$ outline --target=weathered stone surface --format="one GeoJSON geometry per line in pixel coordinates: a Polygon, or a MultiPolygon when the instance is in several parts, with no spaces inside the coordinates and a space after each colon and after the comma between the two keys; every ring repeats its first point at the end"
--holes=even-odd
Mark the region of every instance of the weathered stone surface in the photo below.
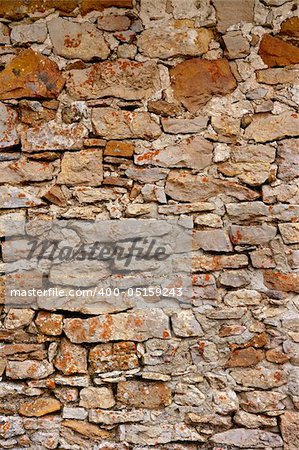
{"type": "Polygon", "coordinates": [[[150,310],[131,312],[133,313],[122,313],[114,315],[100,316],[87,319],[65,319],[64,330],[66,334],[72,342],[78,343],[87,342],[106,342],[112,340],[127,340],[142,341],[154,337],[164,339],[170,337],[168,318],[160,309],[151,309],[150,310]]]}
{"type": "Polygon", "coordinates": [[[22,158],[18,160],[11,162],[0,162],[0,179],[2,183],[8,183],[11,185],[20,184],[23,182],[37,182],[49,180],[52,180],[57,172],[58,167],[51,163],[34,161],[31,161],[26,158],[22,158]]]}
{"type": "Polygon", "coordinates": [[[1,103],[0,104],[0,149],[13,146],[18,144],[19,138],[16,129],[17,124],[18,120],[18,115],[16,111],[12,109],[1,103]]]}
{"type": "Polygon", "coordinates": [[[170,388],[163,383],[159,382],[154,382],[150,383],[141,381],[127,381],[118,383],[117,396],[117,400],[121,403],[135,407],[153,409],[162,408],[169,405],[171,402],[171,392],[170,388]]]}
{"type": "Polygon", "coordinates": [[[285,292],[294,292],[299,293],[299,273],[296,272],[284,273],[273,270],[268,270],[264,272],[264,282],[267,287],[285,292]]]}
{"type": "MultiPolygon", "coordinates": [[[[258,305],[262,302],[262,297],[260,293],[256,291],[248,289],[240,289],[242,290],[233,291],[229,292],[225,295],[224,302],[227,305],[232,307],[250,305],[258,305]]],[[[221,282],[223,285],[223,277],[221,277],[221,282]]],[[[238,287],[234,285],[238,283],[234,283],[233,288],[234,287],[238,287]]],[[[230,285],[232,285],[233,284],[231,281],[230,285]]],[[[246,285],[247,283],[248,285],[248,279],[247,281],[246,285]]],[[[236,272],[239,273],[240,271],[236,272]]]]}
{"type": "Polygon", "coordinates": [[[275,427],[277,424],[276,418],[269,417],[265,415],[261,415],[253,414],[240,410],[235,414],[234,418],[234,422],[243,427],[249,428],[270,427],[275,427]]]}
{"type": "Polygon", "coordinates": [[[285,450],[296,450],[299,445],[299,413],[295,411],[286,411],[281,417],[281,430],[282,434],[285,444],[285,450]]]}
{"type": "Polygon", "coordinates": [[[92,424],[78,420],[66,420],[61,424],[65,427],[69,428],[74,431],[84,436],[90,440],[98,440],[102,441],[104,439],[109,439],[111,436],[109,432],[105,430],[103,430],[92,424]]]}
{"type": "Polygon", "coordinates": [[[201,326],[193,312],[189,310],[183,310],[176,313],[171,317],[171,321],[174,333],[178,336],[182,337],[201,336],[204,334],[201,326]]]}
{"type": "Polygon", "coordinates": [[[281,437],[277,434],[257,429],[252,429],[240,428],[215,434],[212,438],[212,441],[218,444],[231,445],[236,445],[242,448],[265,448],[269,446],[273,448],[280,447],[283,443],[281,437]]]}
{"type": "Polygon", "coordinates": [[[299,69],[298,66],[292,67],[277,68],[265,69],[256,71],[256,78],[258,82],[271,85],[281,84],[285,84],[289,83],[298,84],[299,69]]]}
{"type": "Polygon", "coordinates": [[[230,239],[228,234],[222,230],[216,230],[202,231],[194,230],[193,237],[193,249],[196,250],[202,249],[206,251],[228,252],[232,251],[233,248],[231,244],[230,239]]]}
{"type": "Polygon", "coordinates": [[[0,434],[1,438],[8,439],[22,434],[26,431],[25,430],[23,426],[23,419],[19,417],[15,416],[0,416],[0,434]]]}
{"type": "Polygon", "coordinates": [[[135,163],[139,165],[148,164],[157,165],[163,167],[177,167],[190,168],[198,170],[201,170],[211,164],[212,158],[213,145],[208,141],[200,136],[195,136],[182,140],[178,145],[169,145],[162,149],[144,153],[135,157],[135,163]]]}
{"type": "Polygon", "coordinates": [[[203,28],[195,28],[192,22],[188,23],[187,21],[175,21],[171,22],[167,21],[165,24],[161,23],[159,26],[147,29],[138,37],[137,44],[141,53],[148,57],[165,59],[176,56],[184,55],[197,56],[207,52],[209,48],[209,44],[213,38],[213,34],[210,30],[203,28]]]}
{"type": "Polygon", "coordinates": [[[247,39],[243,37],[242,33],[237,31],[230,31],[223,36],[223,38],[226,48],[229,60],[230,59],[232,59],[243,58],[249,54],[250,52],[250,46],[247,39]]]}
{"type": "Polygon", "coordinates": [[[263,413],[273,411],[280,409],[284,409],[284,404],[280,401],[287,397],[283,394],[276,392],[250,391],[252,392],[244,392],[240,393],[239,398],[241,407],[247,412],[258,413],[263,413]]]}
{"type": "Polygon", "coordinates": [[[81,390],[80,395],[80,401],[79,406],[87,408],[99,408],[108,409],[114,406],[115,402],[112,390],[106,387],[89,387],[81,390]]]}
{"type": "Polygon", "coordinates": [[[109,55],[110,51],[102,33],[98,30],[96,26],[88,22],[82,23],[76,23],[60,18],[55,18],[47,23],[50,37],[53,44],[55,53],[66,58],[79,58],[85,61],[89,61],[95,57],[102,59],[106,59],[109,55]]]}
{"type": "Polygon", "coordinates": [[[40,126],[24,129],[21,135],[22,147],[23,151],[31,153],[33,152],[51,150],[78,150],[82,148],[84,139],[87,135],[87,130],[85,126],[81,124],[61,125],[53,121],[40,126]]]}
{"type": "Polygon", "coordinates": [[[206,104],[214,95],[225,95],[233,91],[236,87],[236,81],[231,71],[227,60],[221,59],[212,61],[197,59],[192,59],[182,62],[170,70],[170,73],[174,95],[189,111],[194,112],[198,111],[202,105],[206,104]]]}
{"type": "Polygon", "coordinates": [[[207,117],[199,116],[191,119],[171,118],[162,118],[161,121],[163,129],[166,133],[175,134],[179,134],[198,133],[206,128],[208,122],[207,117]]]}
{"type": "Polygon", "coordinates": [[[77,0],[65,0],[62,3],[61,0],[46,0],[41,3],[34,0],[27,0],[25,4],[22,0],[15,0],[13,4],[10,2],[5,0],[0,3],[0,16],[12,19],[19,19],[36,12],[44,12],[52,8],[55,8],[60,11],[64,13],[70,13],[77,5],[77,0]]]}
{"type": "Polygon", "coordinates": [[[299,30],[298,32],[299,24],[299,18],[296,16],[292,17],[291,17],[283,21],[281,25],[281,29],[280,34],[289,36],[294,37],[299,37],[299,30]]]}
{"type": "Polygon", "coordinates": [[[15,208],[28,208],[44,204],[42,200],[31,193],[28,190],[11,186],[0,186],[0,208],[6,209],[15,208]]]}
{"type": "Polygon", "coordinates": [[[10,31],[8,27],[3,23],[1,23],[0,26],[0,44],[10,44],[10,31]]]}
{"type": "Polygon", "coordinates": [[[40,417],[60,410],[61,406],[60,402],[56,399],[48,397],[50,398],[39,398],[33,401],[25,402],[21,404],[19,412],[21,415],[29,417],[40,417]]]}
{"type": "Polygon", "coordinates": [[[132,8],[133,4],[133,0],[82,0],[81,4],[78,6],[80,6],[80,10],[82,14],[86,14],[91,11],[102,11],[104,8],[115,7],[132,8]]]}
{"type": "Polygon", "coordinates": [[[101,184],[103,179],[102,154],[102,150],[94,149],[84,150],[74,153],[70,152],[66,152],[63,157],[61,165],[61,171],[57,179],[57,184],[72,185],[82,185],[97,186],[101,184]]]}
{"type": "Polygon", "coordinates": [[[47,361],[41,361],[28,360],[24,361],[8,361],[6,369],[6,373],[7,377],[14,379],[27,379],[25,378],[36,379],[45,378],[50,375],[54,372],[54,368],[52,364],[47,361]]]}
{"type": "Polygon", "coordinates": [[[193,175],[187,172],[171,171],[167,179],[165,191],[172,198],[179,201],[185,201],[189,202],[200,201],[205,201],[222,193],[240,200],[253,200],[259,196],[253,191],[234,182],[212,178],[211,176],[193,175]]]}
{"type": "Polygon", "coordinates": [[[201,255],[197,256],[197,255],[193,257],[192,261],[192,265],[193,271],[212,271],[224,269],[238,269],[244,267],[248,265],[248,259],[246,255],[240,255],[234,254],[236,255],[225,255],[205,256],[201,255]]]}
{"type": "Polygon", "coordinates": [[[92,122],[95,133],[99,136],[109,139],[143,138],[151,140],[157,138],[161,133],[160,127],[151,117],[149,113],[145,112],[132,112],[107,108],[97,108],[92,110],[92,122]]]}
{"type": "Polygon", "coordinates": [[[0,74],[0,99],[8,99],[28,97],[39,98],[56,98],[62,90],[65,82],[56,63],[41,54],[36,52],[31,49],[26,49],[8,63],[5,68],[0,74]]]}
{"type": "Polygon", "coordinates": [[[62,333],[63,321],[63,316],[60,314],[55,314],[48,312],[44,311],[40,311],[35,321],[35,323],[37,326],[39,331],[44,334],[52,336],[58,336],[62,333]]]}
{"type": "Polygon", "coordinates": [[[257,115],[253,116],[253,120],[251,124],[246,128],[245,133],[245,138],[259,142],[263,142],[261,143],[282,139],[288,137],[295,136],[299,135],[299,131],[298,124],[299,116],[296,112],[286,111],[281,114],[277,115],[266,114],[264,115],[257,115]]]}
{"type": "Polygon", "coordinates": [[[197,202],[195,203],[185,203],[159,206],[158,210],[160,214],[175,214],[173,215],[192,213],[207,211],[213,211],[215,208],[214,204],[209,202],[197,202]]]}
{"type": "Polygon", "coordinates": [[[264,352],[260,350],[255,350],[254,348],[250,347],[246,349],[244,349],[234,350],[231,354],[227,363],[227,367],[246,367],[253,366],[257,364],[264,359],[264,352]]]}
{"type": "Polygon", "coordinates": [[[108,425],[112,425],[121,423],[132,422],[140,422],[144,420],[146,413],[141,410],[128,410],[120,411],[112,410],[114,411],[108,410],[102,410],[99,409],[95,410],[90,410],[89,415],[89,421],[96,423],[99,423],[108,425]]]}
{"type": "Polygon", "coordinates": [[[234,369],[230,372],[232,376],[237,382],[243,386],[264,389],[269,389],[280,386],[287,383],[287,376],[283,371],[279,370],[269,369],[262,367],[256,367],[258,368],[246,369],[234,369]]]}
{"type": "Polygon", "coordinates": [[[67,82],[67,88],[69,93],[76,99],[95,98],[110,96],[118,97],[129,100],[138,100],[150,97],[156,91],[160,88],[160,82],[159,73],[156,65],[152,62],[137,62],[125,59],[119,59],[115,61],[109,61],[92,65],[90,68],[79,70],[71,70],[67,82]]]}
{"type": "Polygon", "coordinates": [[[265,64],[269,67],[282,66],[287,66],[293,64],[299,63],[299,48],[294,45],[272,36],[265,34],[262,39],[259,50],[259,54],[263,60],[265,64]]]}
{"type": "Polygon", "coordinates": [[[213,0],[213,3],[216,9],[217,25],[218,30],[222,32],[227,30],[230,26],[242,22],[252,22],[254,14],[254,0],[243,0],[241,5],[237,0],[213,0]]]}
{"type": "Polygon", "coordinates": [[[298,149],[299,141],[295,139],[288,139],[279,143],[278,148],[277,156],[278,156],[277,160],[278,168],[278,178],[287,181],[291,180],[299,176],[299,162],[298,149]]]}
{"type": "MultiPolygon", "coordinates": [[[[155,446],[158,450],[157,444],[164,444],[179,441],[195,442],[197,443],[206,441],[206,439],[192,427],[189,426],[182,422],[177,422],[176,424],[164,423],[156,425],[156,424],[145,425],[141,424],[134,424],[124,425],[121,430],[120,439],[130,443],[141,445],[148,445],[155,446]]],[[[168,445],[169,450],[172,448],[168,444],[168,445]]]]}
{"type": "Polygon", "coordinates": [[[270,180],[273,175],[271,164],[262,162],[254,163],[240,163],[226,162],[217,165],[218,170],[225,176],[234,177],[238,177],[239,180],[251,186],[258,186],[264,183],[268,180],[270,180]]]}
{"type": "Polygon", "coordinates": [[[117,371],[122,370],[130,370],[135,368],[139,365],[138,361],[136,345],[132,342],[119,342],[121,343],[106,344],[102,344],[95,347],[90,350],[89,355],[89,360],[90,366],[93,371],[97,373],[117,371]]]}
{"type": "Polygon", "coordinates": [[[58,352],[54,360],[54,364],[57,369],[61,371],[66,375],[69,375],[77,373],[87,373],[87,350],[84,348],[77,345],[71,343],[67,340],[63,339],[59,346],[58,352]]]}
{"type": "Polygon", "coordinates": [[[264,224],[260,226],[241,226],[235,225],[231,226],[230,230],[230,234],[232,241],[235,245],[249,244],[254,245],[265,244],[272,240],[276,235],[277,230],[275,226],[273,226],[264,224]]]}
{"type": "Polygon", "coordinates": [[[133,143],[128,142],[112,141],[108,141],[104,151],[104,155],[120,157],[131,157],[134,153],[134,151],[135,147],[133,143]]]}
{"type": "Polygon", "coordinates": [[[286,223],[284,224],[279,224],[279,230],[282,236],[283,240],[286,244],[294,244],[299,243],[299,223],[286,223]]]}
{"type": "Polygon", "coordinates": [[[29,43],[33,42],[42,43],[46,40],[47,34],[47,28],[46,23],[38,22],[33,24],[13,26],[11,33],[11,41],[15,44],[22,44],[29,43]]]}
{"type": "Polygon", "coordinates": [[[111,14],[111,15],[99,17],[97,20],[97,24],[98,28],[99,28],[106,31],[123,31],[128,29],[130,25],[131,21],[130,21],[129,17],[122,15],[117,15],[111,14]]]}

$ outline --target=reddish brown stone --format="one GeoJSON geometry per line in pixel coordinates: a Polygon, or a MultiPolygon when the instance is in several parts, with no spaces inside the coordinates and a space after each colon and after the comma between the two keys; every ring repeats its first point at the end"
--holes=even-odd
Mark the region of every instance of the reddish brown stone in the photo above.
{"type": "Polygon", "coordinates": [[[49,312],[44,311],[40,311],[42,312],[39,312],[35,322],[39,331],[44,334],[54,336],[60,335],[62,332],[62,322],[63,316],[59,314],[53,314],[49,312]]]}
{"type": "Polygon", "coordinates": [[[237,83],[232,73],[227,59],[209,60],[204,60],[195,58],[185,61],[179,64],[170,71],[171,79],[175,97],[182,102],[182,103],[189,111],[194,112],[198,111],[201,106],[205,104],[215,95],[225,95],[233,91],[237,87],[237,83]]]}
{"type": "Polygon", "coordinates": [[[246,331],[246,327],[242,325],[224,325],[220,328],[219,333],[219,335],[220,337],[224,337],[236,335],[239,335],[243,333],[246,331]]]}
{"type": "Polygon", "coordinates": [[[95,10],[96,11],[101,11],[105,8],[110,7],[115,7],[132,8],[133,6],[133,1],[131,0],[82,0],[81,7],[80,5],[80,10],[82,14],[86,14],[91,11],[95,10]]]}
{"type": "Polygon", "coordinates": [[[76,7],[78,3],[78,0],[16,0],[0,0],[0,17],[3,17],[11,19],[19,19],[24,17],[29,14],[36,13],[41,13],[53,8],[64,13],[69,13],[73,11],[76,7]]]}
{"type": "Polygon", "coordinates": [[[27,97],[42,98],[56,98],[63,88],[65,81],[62,76],[57,64],[46,57],[30,49],[23,51],[16,57],[6,65],[5,69],[0,74],[0,99],[7,99],[27,97]]]}
{"type": "Polygon", "coordinates": [[[264,282],[267,287],[271,289],[279,290],[285,292],[292,292],[299,293],[299,273],[284,273],[276,271],[270,270],[264,271],[264,282]]]}
{"type": "Polygon", "coordinates": [[[272,362],[278,364],[282,364],[286,363],[289,359],[289,357],[284,353],[278,349],[271,349],[266,352],[266,359],[270,362],[272,362]]]}
{"type": "Polygon", "coordinates": [[[130,157],[134,154],[134,150],[135,148],[134,144],[133,144],[129,142],[113,141],[109,141],[106,146],[104,153],[105,156],[109,155],[109,156],[130,157]]]}
{"type": "Polygon", "coordinates": [[[117,399],[122,403],[128,405],[131,407],[141,407],[151,409],[161,408],[167,406],[171,403],[171,389],[161,382],[155,382],[151,383],[138,381],[126,381],[118,383],[117,399]]]}
{"type": "Polygon", "coordinates": [[[69,375],[77,373],[87,373],[87,351],[85,348],[71,343],[67,340],[63,339],[60,344],[58,354],[54,360],[54,364],[57,369],[62,371],[65,375],[69,375]]]}
{"type": "Polygon", "coordinates": [[[279,34],[285,35],[293,37],[299,37],[299,17],[293,17],[284,21],[281,26],[281,30],[279,34]]]}
{"type": "Polygon", "coordinates": [[[294,64],[299,63],[299,48],[289,43],[285,42],[280,39],[269,35],[264,35],[261,41],[259,50],[259,54],[265,63],[270,67],[282,66],[286,66],[294,64]]]}
{"type": "Polygon", "coordinates": [[[229,367],[247,367],[252,366],[257,364],[264,359],[264,352],[260,350],[256,350],[252,347],[250,347],[250,348],[238,350],[234,350],[231,354],[228,361],[226,366],[229,367]]]}
{"type": "Polygon", "coordinates": [[[40,417],[60,410],[61,406],[60,402],[56,399],[52,398],[37,398],[39,399],[27,401],[20,406],[19,413],[24,416],[31,417],[40,417]]]}

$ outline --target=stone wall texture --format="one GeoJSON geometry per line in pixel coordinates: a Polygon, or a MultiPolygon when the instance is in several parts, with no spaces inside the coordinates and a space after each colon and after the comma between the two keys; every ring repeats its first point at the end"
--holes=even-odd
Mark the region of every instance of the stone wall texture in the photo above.
{"type": "Polygon", "coordinates": [[[299,24],[297,2],[290,0],[0,0],[0,234],[3,245],[5,217],[50,220],[55,218],[97,220],[137,217],[141,220],[151,218],[190,217],[194,227],[193,286],[193,307],[174,311],[170,309],[144,312],[141,318],[130,310],[109,315],[85,315],[64,309],[56,311],[6,308],[4,292],[5,250],[0,255],[0,312],[0,449],[146,450],[169,450],[299,450],[299,145],[298,84],[299,64],[299,24]],[[105,341],[95,330],[103,324],[110,330],[105,341]],[[139,322],[143,323],[147,333],[138,334],[139,322]]]}

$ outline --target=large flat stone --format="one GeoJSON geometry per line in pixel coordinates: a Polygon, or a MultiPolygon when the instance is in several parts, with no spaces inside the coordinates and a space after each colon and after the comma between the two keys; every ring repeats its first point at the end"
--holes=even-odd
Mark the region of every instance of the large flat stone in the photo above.
{"type": "Polygon", "coordinates": [[[265,285],[271,289],[279,290],[285,292],[292,292],[299,293],[299,273],[295,272],[283,273],[278,271],[272,270],[268,270],[264,272],[264,281],[265,285]]]}
{"type": "Polygon", "coordinates": [[[146,112],[132,112],[110,108],[97,108],[92,110],[92,122],[95,134],[96,134],[107,139],[115,139],[138,138],[147,139],[151,140],[157,138],[161,134],[161,130],[158,124],[152,119],[150,114],[146,112]]]}
{"type": "Polygon", "coordinates": [[[226,31],[231,25],[237,24],[241,22],[253,22],[254,14],[254,0],[242,0],[242,3],[238,0],[213,0],[213,3],[216,9],[217,25],[217,29],[222,32],[226,31]]]}
{"type": "Polygon", "coordinates": [[[66,152],[63,157],[61,165],[61,171],[59,174],[57,181],[58,184],[72,185],[81,185],[96,186],[100,185],[103,179],[102,150],[96,149],[92,149],[90,150],[83,150],[79,152],[66,152]]]}
{"type": "Polygon", "coordinates": [[[246,139],[253,140],[257,142],[263,143],[282,139],[286,137],[299,136],[299,128],[298,124],[299,118],[299,114],[291,111],[286,111],[278,115],[266,114],[258,115],[254,115],[253,118],[252,123],[246,128],[244,136],[246,139]]]}
{"type": "Polygon", "coordinates": [[[132,407],[142,408],[155,409],[163,408],[171,403],[171,391],[169,387],[164,383],[158,382],[154,382],[150,383],[142,381],[126,381],[118,383],[117,396],[117,400],[121,403],[128,406],[132,407]]]}
{"type": "Polygon", "coordinates": [[[169,145],[161,150],[155,150],[136,155],[135,159],[135,163],[139,165],[149,164],[164,167],[177,167],[190,168],[198,170],[201,170],[210,165],[212,161],[212,157],[213,147],[212,143],[200,136],[194,136],[183,140],[178,144],[169,145]]]}
{"type": "Polygon", "coordinates": [[[203,28],[196,28],[191,21],[188,24],[187,21],[176,21],[170,22],[169,22],[159,24],[159,26],[150,28],[146,30],[138,37],[137,44],[141,53],[151,58],[157,58],[166,59],[175,56],[185,55],[198,56],[207,52],[209,48],[209,44],[213,37],[213,34],[211,30],[203,28]]]}
{"type": "Polygon", "coordinates": [[[217,179],[210,176],[194,175],[188,172],[171,171],[167,179],[165,191],[167,195],[176,200],[190,202],[205,201],[220,194],[225,194],[241,200],[253,200],[258,197],[257,193],[234,182],[217,179]]]}
{"type": "Polygon", "coordinates": [[[54,18],[47,23],[50,37],[53,44],[55,53],[60,56],[71,59],[79,58],[85,61],[89,61],[95,57],[102,59],[105,59],[109,56],[110,50],[102,34],[95,25],[88,22],[80,23],[73,22],[57,17],[59,18],[54,18]]]}
{"type": "Polygon", "coordinates": [[[280,448],[283,444],[281,437],[277,434],[257,429],[252,429],[240,428],[236,429],[227,431],[220,433],[215,434],[211,439],[214,443],[235,446],[242,448],[266,448],[268,445],[272,448],[280,448]]]}
{"type": "Polygon", "coordinates": [[[18,121],[18,116],[17,112],[13,109],[8,107],[0,102],[0,149],[13,146],[18,144],[19,139],[16,128],[18,121]]]}
{"type": "Polygon", "coordinates": [[[37,182],[49,180],[53,179],[59,168],[57,164],[55,165],[51,163],[45,162],[31,161],[26,158],[22,158],[16,161],[10,162],[0,162],[0,181],[3,183],[8,183],[12,185],[17,184],[24,182],[37,182]]]}
{"type": "Polygon", "coordinates": [[[267,34],[262,38],[259,50],[259,54],[263,60],[265,64],[269,67],[283,66],[287,66],[299,63],[299,48],[296,46],[282,40],[276,37],[271,36],[267,34]]]}
{"type": "Polygon", "coordinates": [[[227,60],[223,59],[213,60],[213,61],[194,58],[180,63],[170,70],[171,81],[175,97],[190,111],[194,113],[199,110],[201,106],[205,104],[215,95],[220,96],[225,95],[233,91],[237,85],[236,81],[231,71],[227,60]]]}
{"type": "Polygon", "coordinates": [[[112,315],[105,315],[94,317],[87,319],[65,319],[64,330],[69,339],[74,343],[93,342],[106,342],[116,340],[128,340],[141,341],[156,337],[157,338],[164,339],[170,336],[169,331],[169,324],[168,317],[164,314],[162,310],[156,309],[149,309],[151,310],[138,311],[130,313],[123,313],[112,315]]]}
{"type": "Polygon", "coordinates": [[[28,208],[44,204],[44,202],[39,198],[26,189],[10,186],[0,186],[0,208],[6,209],[15,208],[28,208]]]}
{"type": "Polygon", "coordinates": [[[118,59],[114,61],[106,61],[101,63],[93,64],[90,68],[79,70],[70,70],[67,82],[67,89],[71,96],[77,99],[83,99],[87,98],[91,99],[111,96],[129,100],[139,100],[150,97],[152,94],[160,89],[160,80],[157,65],[152,62],[137,62],[125,59],[118,59]]]}
{"type": "Polygon", "coordinates": [[[72,125],[58,124],[54,120],[43,125],[30,128],[24,128],[21,135],[22,148],[24,152],[36,152],[52,150],[80,150],[83,146],[83,140],[88,136],[88,130],[84,125],[80,124],[70,124],[72,125]]]}
{"type": "Polygon", "coordinates": [[[0,72],[0,99],[16,99],[25,97],[38,98],[57,98],[63,88],[65,81],[56,63],[41,54],[30,49],[25,49],[17,56],[8,62],[4,70],[0,72]]]}
{"type": "Polygon", "coordinates": [[[299,411],[286,411],[281,417],[281,429],[282,435],[285,445],[285,450],[297,450],[299,447],[299,411]]]}

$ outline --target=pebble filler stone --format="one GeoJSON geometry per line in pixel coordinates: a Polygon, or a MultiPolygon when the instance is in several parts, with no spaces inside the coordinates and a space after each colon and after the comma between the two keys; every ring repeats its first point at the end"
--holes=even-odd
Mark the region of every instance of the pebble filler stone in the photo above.
{"type": "MultiPolygon", "coordinates": [[[[299,302],[299,120],[298,109],[299,33],[298,4],[293,0],[42,0],[0,0],[0,378],[0,447],[9,449],[130,450],[299,450],[299,302]],[[129,218],[146,219],[175,219],[193,229],[193,295],[184,309],[168,304],[151,309],[135,310],[128,298],[113,308],[105,301],[99,309],[62,299],[59,308],[40,300],[38,309],[8,307],[5,303],[5,271],[24,250],[21,244],[5,241],[8,235],[16,241],[27,219],[32,230],[38,230],[38,218],[48,222],[55,219],[108,220],[118,221],[129,218]],[[7,220],[16,223],[7,232],[7,220]]],[[[50,272],[57,285],[72,277],[67,268],[50,272]]],[[[41,272],[35,272],[36,280],[41,281],[41,272]]]]}

